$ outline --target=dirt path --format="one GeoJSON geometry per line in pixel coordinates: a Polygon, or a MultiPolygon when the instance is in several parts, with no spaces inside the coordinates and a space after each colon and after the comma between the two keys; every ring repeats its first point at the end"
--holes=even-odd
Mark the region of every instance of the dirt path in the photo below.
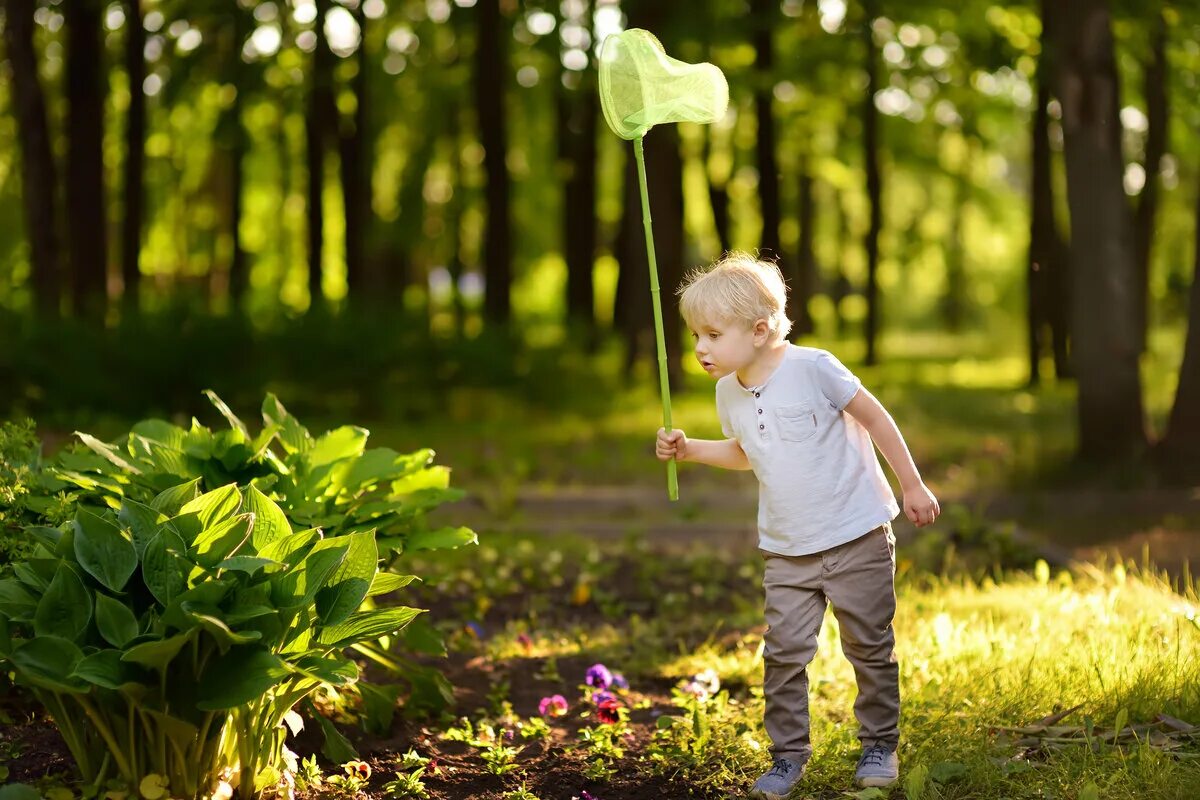
{"type": "MultiPolygon", "coordinates": [[[[681,490],[681,500],[672,504],[659,486],[522,487],[503,497],[485,487],[468,487],[469,498],[438,510],[435,520],[468,525],[483,531],[525,532],[544,535],[570,534],[603,540],[643,537],[669,545],[697,542],[740,548],[756,545],[756,498],[753,482],[744,485],[712,486],[681,490]]],[[[941,499],[944,511],[955,505],[965,507],[971,519],[988,524],[1013,524],[1016,536],[1030,542],[1052,562],[1091,559],[1114,552],[1140,562],[1147,552],[1152,563],[1179,575],[1187,564],[1200,564],[1200,490],[1142,490],[1126,492],[1084,490],[941,499]]],[[[902,544],[912,539],[916,529],[902,517],[895,522],[896,535],[902,544]]],[[[947,533],[952,517],[945,516],[940,524],[947,533]]]]}

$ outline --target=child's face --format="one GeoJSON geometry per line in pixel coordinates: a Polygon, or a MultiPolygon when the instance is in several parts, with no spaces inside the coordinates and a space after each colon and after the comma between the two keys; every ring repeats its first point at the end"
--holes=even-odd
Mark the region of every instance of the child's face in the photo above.
{"type": "Polygon", "coordinates": [[[715,379],[739,370],[753,362],[768,339],[769,334],[765,320],[759,320],[753,326],[741,321],[712,320],[703,322],[697,321],[690,331],[694,341],[694,352],[701,365],[709,375],[715,379]]]}

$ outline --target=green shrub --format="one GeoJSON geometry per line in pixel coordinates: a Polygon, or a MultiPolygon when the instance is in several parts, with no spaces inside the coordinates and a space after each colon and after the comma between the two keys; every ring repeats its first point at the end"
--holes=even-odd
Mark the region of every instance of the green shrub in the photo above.
{"type": "Polygon", "coordinates": [[[49,710],[88,781],[98,784],[113,771],[135,792],[148,780],[174,797],[201,797],[226,779],[246,797],[286,779],[294,767],[284,761],[284,722],[295,704],[322,685],[345,686],[357,680],[357,667],[343,651],[400,632],[420,611],[406,606],[375,609],[372,598],[407,585],[415,577],[380,571],[381,554],[389,566],[403,551],[473,544],[475,533],[463,528],[429,529],[424,513],[458,493],[448,487],[448,469],[432,466],[428,449],[404,456],[388,449],[366,450],[367,431],[347,425],[315,438],[271,395],[263,404],[264,429],[255,437],[218,397],[209,395],[231,426],[216,433],[194,421],[188,430],[160,420],[140,421],[120,442],[109,444],[80,433],[84,448],[71,448],[46,465],[25,501],[25,509],[72,508],[72,519],[56,527],[47,516],[25,530],[35,547],[0,583],[0,653],[49,710]]]}

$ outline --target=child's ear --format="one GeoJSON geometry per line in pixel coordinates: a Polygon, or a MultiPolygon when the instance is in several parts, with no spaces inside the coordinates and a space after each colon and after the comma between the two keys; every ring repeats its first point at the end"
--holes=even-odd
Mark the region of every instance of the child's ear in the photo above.
{"type": "Polygon", "coordinates": [[[770,337],[770,326],[767,320],[761,318],[755,321],[753,331],[754,337],[756,341],[761,340],[764,342],[770,337]]]}

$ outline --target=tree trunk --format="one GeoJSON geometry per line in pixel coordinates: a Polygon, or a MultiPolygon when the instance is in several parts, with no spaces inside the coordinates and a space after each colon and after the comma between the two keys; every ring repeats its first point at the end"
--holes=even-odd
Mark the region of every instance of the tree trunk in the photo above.
{"type": "Polygon", "coordinates": [[[63,5],[67,30],[66,61],[66,98],[68,121],[68,142],[66,184],[66,209],[68,221],[68,254],[72,278],[74,312],[83,316],[101,319],[106,304],[107,264],[106,210],[102,149],[107,75],[103,65],[102,28],[103,4],[97,0],[65,0],[63,5]]]}
{"type": "Polygon", "coordinates": [[[8,57],[12,70],[13,105],[17,123],[17,134],[21,155],[22,205],[31,254],[31,278],[34,306],[39,313],[51,319],[59,315],[60,252],[58,235],[55,164],[50,142],[45,101],[39,78],[34,40],[34,20],[35,0],[8,0],[5,10],[4,33],[8,57]]]}
{"type": "Polygon", "coordinates": [[[817,270],[814,245],[816,213],[814,197],[814,183],[809,166],[809,158],[806,152],[801,158],[799,173],[799,195],[798,208],[799,236],[796,269],[788,299],[789,307],[789,317],[793,322],[792,340],[815,331],[808,304],[815,292],[817,270]]]}
{"type": "Polygon", "coordinates": [[[1188,329],[1175,399],[1165,434],[1158,446],[1158,455],[1163,471],[1172,482],[1193,483],[1200,479],[1200,193],[1198,193],[1196,212],[1196,245],[1193,278],[1191,285],[1188,329]]]}
{"type": "Polygon", "coordinates": [[[229,271],[229,307],[236,313],[242,309],[246,292],[249,285],[249,269],[241,237],[240,224],[243,212],[244,174],[244,162],[247,146],[247,138],[242,117],[245,101],[245,95],[249,91],[246,66],[241,55],[247,34],[246,12],[235,5],[231,10],[234,18],[234,29],[229,58],[232,72],[232,82],[236,92],[234,102],[229,112],[230,152],[230,198],[229,229],[231,240],[231,257],[229,271]]]}
{"type": "Polygon", "coordinates": [[[834,200],[833,205],[836,216],[836,243],[833,281],[830,288],[830,299],[833,310],[836,334],[839,338],[845,335],[846,322],[842,309],[842,301],[852,293],[852,287],[845,271],[845,263],[851,239],[848,216],[846,212],[841,190],[833,189],[834,200]]]}
{"type": "Polygon", "coordinates": [[[589,69],[583,74],[580,86],[574,90],[568,89],[558,82],[558,105],[559,157],[566,166],[567,174],[563,199],[563,247],[567,270],[566,304],[568,320],[572,327],[578,329],[589,347],[594,343],[595,331],[593,272],[597,240],[596,231],[596,191],[597,125],[599,106],[594,69],[589,69]]]}
{"type": "Polygon", "coordinates": [[[324,233],[323,203],[327,138],[330,132],[330,126],[337,123],[337,110],[332,91],[333,56],[324,33],[324,24],[331,0],[315,0],[318,12],[313,24],[317,42],[313,55],[312,76],[306,120],[308,187],[308,284],[310,303],[309,312],[320,311],[324,304],[322,285],[324,233]]]}
{"type": "Polygon", "coordinates": [[[372,139],[369,132],[367,71],[370,63],[367,52],[366,18],[361,1],[353,13],[360,27],[360,41],[356,56],[357,72],[352,83],[356,101],[352,129],[343,131],[339,141],[345,215],[345,243],[347,295],[351,303],[359,303],[372,296],[366,263],[366,246],[371,228],[372,216],[372,139]]]}
{"type": "MultiPolygon", "coordinates": [[[[1039,244],[1046,249],[1041,265],[1046,289],[1045,317],[1050,329],[1056,380],[1073,377],[1069,351],[1070,347],[1072,282],[1070,248],[1058,224],[1053,187],[1053,154],[1048,144],[1044,159],[1035,160],[1034,166],[1043,172],[1034,179],[1043,182],[1040,205],[1045,218],[1042,223],[1046,229],[1039,234],[1050,238],[1039,244]]],[[[1039,81],[1039,100],[1044,114],[1042,122],[1046,127],[1040,137],[1048,143],[1050,126],[1048,112],[1052,90],[1058,86],[1060,71],[1058,62],[1060,17],[1061,11],[1057,0],[1042,0],[1041,13],[1043,26],[1042,51],[1038,67],[1039,81]]]]}
{"type": "Polygon", "coordinates": [[[136,312],[140,304],[140,256],[144,218],[144,177],[146,122],[146,107],[143,86],[146,75],[144,55],[145,41],[141,0],[127,0],[124,55],[130,95],[125,136],[126,150],[124,165],[124,211],[121,252],[123,287],[123,304],[128,311],[136,312]]]}
{"type": "Polygon", "coordinates": [[[1108,5],[1105,0],[1066,0],[1063,19],[1071,21],[1061,29],[1060,80],[1068,192],[1072,229],[1071,264],[1073,279],[1073,367],[1078,379],[1079,450],[1081,458],[1110,463],[1122,462],[1144,451],[1146,440],[1139,378],[1135,304],[1135,271],[1131,217],[1123,188],[1123,161],[1120,143],[1119,96],[1108,5]]]}
{"type": "Polygon", "coordinates": [[[704,140],[702,158],[712,211],[715,230],[717,234],[721,253],[728,252],[731,248],[730,217],[730,201],[728,193],[727,182],[714,180],[710,163],[714,133],[712,125],[705,125],[704,130],[704,140]]]}
{"type": "Polygon", "coordinates": [[[506,21],[501,13],[499,0],[479,0],[477,7],[478,20],[475,65],[476,104],[480,129],[480,140],[484,150],[484,169],[486,176],[487,217],[484,240],[485,282],[484,317],[490,323],[503,325],[509,322],[511,305],[510,301],[511,275],[510,178],[507,167],[506,92],[506,77],[509,73],[507,44],[510,36],[506,21]]]}
{"type": "Polygon", "coordinates": [[[875,1],[869,0],[866,4],[867,13],[863,25],[863,37],[865,48],[865,67],[868,77],[866,95],[862,106],[863,126],[864,165],[869,206],[869,226],[865,242],[867,265],[866,299],[867,303],[865,332],[866,346],[865,364],[872,365],[878,362],[877,341],[880,324],[879,294],[877,278],[877,270],[879,258],[879,241],[882,228],[882,182],[878,158],[878,113],[874,101],[878,86],[877,50],[873,37],[872,24],[875,18],[875,1]]]}
{"type": "Polygon", "coordinates": [[[633,143],[622,142],[626,160],[623,171],[623,195],[622,214],[614,246],[614,254],[620,264],[614,298],[613,329],[621,333],[626,342],[626,374],[640,354],[640,335],[645,329],[645,322],[650,313],[647,300],[649,289],[643,237],[636,232],[641,229],[641,206],[633,143]]]}
{"type": "Polygon", "coordinates": [[[1151,254],[1159,196],[1159,177],[1162,159],[1167,150],[1168,140],[1167,69],[1166,54],[1167,26],[1165,16],[1160,12],[1157,16],[1152,41],[1152,56],[1144,71],[1144,92],[1147,108],[1148,126],[1144,168],[1145,181],[1136,210],[1135,230],[1136,302],[1135,311],[1139,350],[1144,352],[1149,323],[1149,288],[1151,265],[1151,254]]]}
{"type": "Polygon", "coordinates": [[[752,0],[751,12],[754,23],[753,43],[755,50],[755,66],[756,86],[754,95],[756,115],[756,148],[759,172],[759,194],[761,206],[762,227],[760,246],[764,257],[777,260],[784,266],[779,232],[781,220],[780,185],[776,153],[776,140],[774,118],[772,113],[774,65],[772,35],[775,25],[775,12],[779,6],[777,0],[752,0]]]}
{"type": "Polygon", "coordinates": [[[1049,118],[1048,109],[1050,93],[1043,71],[1046,65],[1045,60],[1039,67],[1036,104],[1031,139],[1030,239],[1027,263],[1027,327],[1029,370],[1029,383],[1032,387],[1040,383],[1040,361],[1044,348],[1044,335],[1047,329],[1050,295],[1048,278],[1053,265],[1057,235],[1054,216],[1050,145],[1048,133],[1049,118]]]}

